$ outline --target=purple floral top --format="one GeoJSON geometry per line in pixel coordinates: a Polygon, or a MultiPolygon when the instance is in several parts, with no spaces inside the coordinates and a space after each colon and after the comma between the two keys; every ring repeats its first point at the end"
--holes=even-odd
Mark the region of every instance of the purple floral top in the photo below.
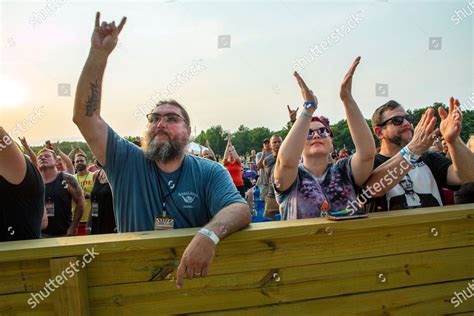
{"type": "Polygon", "coordinates": [[[351,166],[351,160],[352,156],[339,160],[334,164],[329,165],[322,179],[318,179],[302,164],[299,165],[297,178],[290,188],[283,192],[276,191],[276,198],[280,208],[282,219],[294,219],[324,217],[329,213],[349,209],[356,211],[359,209],[356,202],[357,193],[360,189],[354,182],[351,166]]]}

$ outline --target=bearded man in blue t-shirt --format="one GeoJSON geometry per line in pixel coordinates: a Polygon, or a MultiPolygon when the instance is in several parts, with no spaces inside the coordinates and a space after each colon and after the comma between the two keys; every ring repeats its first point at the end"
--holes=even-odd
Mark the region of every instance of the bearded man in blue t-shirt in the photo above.
{"type": "Polygon", "coordinates": [[[249,209],[237,191],[224,167],[215,162],[184,154],[191,132],[190,117],[182,105],[173,100],[159,102],[147,117],[148,121],[143,146],[140,148],[117,135],[114,131],[100,116],[102,81],[108,57],[117,44],[118,36],[126,21],[125,17],[117,27],[115,22],[99,24],[101,13],[97,13],[90,52],[77,86],[73,120],[80,130],[98,161],[103,165],[112,189],[118,232],[128,232],[193,227],[203,227],[186,248],[177,271],[177,286],[181,287],[184,274],[189,279],[206,276],[215,252],[215,247],[220,240],[248,225],[251,220],[249,209]]]}

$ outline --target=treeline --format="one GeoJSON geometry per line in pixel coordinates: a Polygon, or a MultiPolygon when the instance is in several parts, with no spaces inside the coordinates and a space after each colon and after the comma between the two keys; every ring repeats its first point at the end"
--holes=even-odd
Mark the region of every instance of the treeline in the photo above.
{"type": "MultiPolygon", "coordinates": [[[[237,152],[241,155],[248,153],[253,149],[257,151],[261,151],[263,139],[270,138],[273,134],[277,134],[285,138],[289,131],[291,124],[289,121],[281,130],[273,131],[265,127],[259,127],[251,129],[241,124],[238,129],[233,133],[224,129],[221,125],[212,126],[198,135],[194,141],[199,144],[205,146],[206,139],[209,141],[210,145],[216,154],[223,155],[227,142],[228,135],[232,134],[232,142],[235,147],[237,152]]],[[[347,121],[343,119],[334,124],[330,124],[334,135],[333,142],[335,148],[341,148],[345,145],[350,150],[354,149],[354,144],[348,128],[347,121]]],[[[461,134],[463,141],[466,142],[470,134],[474,134],[474,111],[463,111],[463,128],[461,134]]],[[[58,145],[64,153],[69,154],[73,147],[79,146],[91,159],[93,155],[85,142],[62,142],[58,145]]],[[[413,114],[415,118],[415,127],[422,115],[428,107],[412,110],[407,110],[408,114],[413,114]]],[[[432,107],[435,109],[435,114],[437,118],[437,126],[439,126],[440,119],[438,113],[438,108],[441,106],[447,109],[446,105],[439,103],[434,103],[432,107]]],[[[42,146],[32,147],[35,152],[39,151],[42,146]]],[[[133,141],[135,137],[127,136],[126,140],[133,141]]],[[[371,127],[371,120],[367,118],[367,122],[371,127]]],[[[379,145],[377,139],[375,144],[379,145]]]]}
{"type": "MultiPolygon", "coordinates": [[[[265,127],[259,127],[251,129],[243,125],[238,128],[236,132],[232,133],[232,142],[235,147],[237,152],[241,155],[249,152],[253,149],[259,152],[262,147],[262,140],[265,138],[270,138],[272,134],[277,134],[285,138],[288,133],[291,126],[290,121],[280,130],[276,131],[272,131],[265,127]]],[[[206,138],[209,141],[210,145],[216,154],[223,155],[227,141],[227,137],[230,132],[223,129],[221,125],[215,125],[204,131],[203,130],[195,140],[195,142],[204,146],[206,138]]],[[[355,148],[347,124],[347,120],[343,119],[334,124],[330,124],[334,135],[333,142],[335,148],[341,148],[345,145],[347,149],[351,150],[355,148]]],[[[463,141],[466,142],[470,134],[474,134],[474,111],[463,111],[463,128],[461,134],[463,141]]],[[[416,126],[422,115],[428,107],[411,110],[406,111],[415,117],[415,121],[414,126],[416,126]]],[[[441,106],[447,110],[446,104],[438,103],[434,103],[432,107],[434,108],[437,119],[437,127],[439,127],[440,118],[437,110],[441,106]]],[[[371,127],[371,119],[366,119],[368,125],[371,127]]],[[[379,144],[378,140],[374,137],[377,147],[379,144]]]]}

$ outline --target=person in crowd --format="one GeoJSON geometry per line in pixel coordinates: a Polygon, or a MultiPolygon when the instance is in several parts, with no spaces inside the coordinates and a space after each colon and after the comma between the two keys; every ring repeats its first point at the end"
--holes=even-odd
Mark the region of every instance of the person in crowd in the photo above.
{"type": "Polygon", "coordinates": [[[112,191],[105,172],[103,169],[99,168],[97,172],[94,175],[94,185],[91,194],[91,213],[89,219],[89,225],[91,229],[91,234],[105,234],[117,232],[114,212],[112,191]]]}
{"type": "Polygon", "coordinates": [[[42,231],[42,237],[49,237],[72,236],[77,235],[78,225],[83,212],[84,204],[84,199],[82,191],[77,181],[74,176],[63,172],[59,172],[56,168],[56,156],[53,150],[45,148],[38,153],[37,162],[45,187],[45,194],[44,196],[45,206],[48,218],[48,227],[42,231]],[[73,219],[72,212],[72,200],[76,203],[73,219]]]}
{"type": "Polygon", "coordinates": [[[101,168],[98,167],[96,158],[93,156],[90,162],[87,167],[88,172],[95,174],[95,173],[101,169],[101,168]]]}
{"type": "Polygon", "coordinates": [[[317,107],[318,102],[316,97],[296,71],[294,75],[299,85],[305,102],[304,108],[282,144],[278,154],[275,166],[273,183],[275,188],[277,200],[280,206],[281,218],[287,220],[304,218],[323,217],[334,212],[347,210],[349,215],[353,215],[363,211],[359,208],[354,209],[353,205],[358,191],[371,174],[375,152],[375,144],[369,128],[359,108],[352,95],[352,78],[361,57],[357,57],[342,82],[340,92],[340,97],[344,106],[350,133],[357,149],[356,153],[352,156],[338,160],[336,164],[329,164],[328,157],[333,151],[332,133],[327,122],[313,115],[317,107]],[[302,154],[304,163],[299,163],[302,154]]]}
{"type": "Polygon", "coordinates": [[[442,139],[441,143],[442,147],[442,151],[444,155],[447,159],[451,160],[451,157],[448,145],[447,146],[447,141],[444,139],[442,139]]]}
{"type": "Polygon", "coordinates": [[[105,22],[100,23],[100,13],[97,13],[89,54],[77,86],[74,107],[73,121],[78,127],[98,161],[104,168],[112,189],[118,232],[139,231],[167,228],[203,227],[198,232],[184,251],[177,272],[177,287],[182,287],[184,274],[189,279],[206,276],[214,255],[217,243],[222,239],[248,225],[251,220],[249,208],[233,184],[230,176],[224,167],[214,162],[185,154],[185,149],[191,134],[191,122],[188,114],[183,106],[174,100],[160,101],[146,117],[148,121],[141,149],[118,135],[104,120],[100,115],[101,105],[102,81],[109,56],[117,44],[118,36],[125,24],[127,18],[123,18],[119,25],[105,22]]]}
{"type": "Polygon", "coordinates": [[[441,138],[439,135],[435,135],[434,140],[431,147],[428,149],[429,151],[443,154],[443,147],[441,138]]]}
{"type": "Polygon", "coordinates": [[[347,151],[347,147],[346,149],[345,144],[341,150],[340,149],[339,157],[340,159],[347,158],[348,156],[347,151]]]}
{"type": "MultiPolygon", "coordinates": [[[[470,183],[463,184],[459,190],[454,193],[454,196],[455,204],[459,204],[474,203],[474,182],[470,182],[470,183]]],[[[470,137],[467,143],[467,147],[470,149],[474,156],[474,135],[470,135],[470,137]]]]}
{"type": "Polygon", "coordinates": [[[249,162],[252,167],[250,168],[253,170],[255,170],[256,162],[256,151],[253,149],[252,149],[249,156],[249,162]]]}
{"type": "Polygon", "coordinates": [[[414,117],[408,114],[398,102],[392,100],[377,108],[372,117],[372,123],[374,132],[381,144],[380,152],[376,157],[374,164],[374,170],[366,185],[368,189],[372,188],[366,207],[368,211],[373,212],[423,207],[440,206],[445,204],[442,188],[457,190],[457,186],[474,180],[474,173],[470,170],[474,161],[469,150],[459,137],[462,125],[462,117],[459,107],[459,101],[451,97],[448,114],[441,106],[438,110],[441,120],[439,130],[447,143],[451,156],[452,162],[443,155],[428,150],[439,131],[435,129],[436,119],[433,108],[427,109],[414,130],[413,125],[414,117]],[[410,180],[410,193],[402,186],[410,180]],[[413,199],[416,194],[420,199],[413,199]]]}
{"type": "Polygon", "coordinates": [[[36,166],[34,167],[38,167],[36,164],[36,155],[29,145],[25,137],[21,138],[22,137],[18,137],[19,140],[22,145],[24,154],[25,154],[29,157],[31,162],[36,166]]]}
{"type": "Polygon", "coordinates": [[[296,122],[298,110],[299,110],[299,108],[298,106],[295,110],[291,109],[289,105],[287,105],[288,112],[290,119],[291,126],[292,125],[296,122]]]}
{"type": "Polygon", "coordinates": [[[268,193],[269,185],[267,179],[265,175],[265,170],[263,165],[265,158],[271,156],[270,140],[266,137],[262,142],[262,152],[257,153],[256,160],[257,162],[256,167],[258,174],[257,184],[259,188],[260,192],[260,198],[264,201],[268,193]]]}
{"type": "Polygon", "coordinates": [[[74,175],[74,166],[71,160],[64,152],[62,152],[59,146],[59,142],[54,145],[52,145],[52,147],[55,153],[57,158],[56,161],[56,169],[60,172],[66,172],[72,175],[74,175]]]}
{"type": "Polygon", "coordinates": [[[39,172],[34,163],[23,154],[18,146],[4,129],[0,125],[0,236],[0,242],[40,238],[41,227],[48,222],[44,223],[44,185],[39,172]]]}
{"type": "Polygon", "coordinates": [[[227,145],[224,153],[223,164],[228,171],[232,179],[235,186],[239,192],[242,197],[245,197],[245,192],[243,179],[242,174],[242,165],[241,160],[234,147],[231,141],[231,136],[229,133],[227,145]]]}
{"type": "Polygon", "coordinates": [[[136,136],[133,141],[133,145],[134,144],[139,147],[141,147],[142,143],[142,139],[138,136],[136,136]]]}
{"type": "Polygon", "coordinates": [[[201,156],[206,159],[212,160],[213,161],[217,161],[216,156],[210,145],[208,140],[205,141],[205,142],[207,149],[202,149],[201,152],[201,156]]]}
{"type": "Polygon", "coordinates": [[[76,143],[75,146],[71,145],[71,150],[68,156],[73,163],[75,160],[75,155],[79,153],[85,156],[87,156],[85,152],[80,148],[80,144],[78,143],[76,143]]]}
{"type": "Polygon", "coordinates": [[[87,234],[86,228],[87,226],[87,222],[90,216],[91,208],[91,194],[93,187],[94,183],[94,179],[93,172],[89,172],[87,168],[88,164],[87,156],[80,152],[75,155],[74,161],[77,172],[74,176],[79,184],[84,196],[85,202],[81,219],[78,228],[78,235],[82,236],[87,234]]]}
{"type": "Polygon", "coordinates": [[[274,187],[271,181],[273,174],[276,158],[280,149],[282,142],[282,136],[275,134],[270,139],[270,143],[271,155],[268,155],[264,160],[263,164],[265,172],[266,181],[269,185],[268,186],[268,192],[265,198],[265,217],[269,217],[273,219],[279,211],[279,206],[276,200],[275,195],[274,187]]]}

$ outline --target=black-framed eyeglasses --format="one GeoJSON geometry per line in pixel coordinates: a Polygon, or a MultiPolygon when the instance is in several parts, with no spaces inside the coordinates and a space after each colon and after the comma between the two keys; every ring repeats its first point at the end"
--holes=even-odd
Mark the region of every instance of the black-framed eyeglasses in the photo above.
{"type": "Polygon", "coordinates": [[[388,119],[379,124],[378,126],[381,127],[385,125],[390,121],[392,121],[393,125],[398,126],[402,124],[404,120],[406,120],[410,123],[413,124],[414,120],[414,116],[410,114],[402,116],[395,116],[388,119]]]}
{"type": "Polygon", "coordinates": [[[174,124],[182,120],[186,122],[186,121],[181,115],[174,113],[167,113],[162,115],[158,113],[150,113],[146,116],[150,124],[154,124],[158,122],[163,118],[165,123],[168,124],[174,124]]]}
{"type": "Polygon", "coordinates": [[[307,140],[312,140],[316,132],[318,134],[320,138],[325,138],[331,136],[332,138],[332,133],[329,128],[325,127],[321,127],[317,129],[309,129],[308,135],[307,136],[307,140]]]}

